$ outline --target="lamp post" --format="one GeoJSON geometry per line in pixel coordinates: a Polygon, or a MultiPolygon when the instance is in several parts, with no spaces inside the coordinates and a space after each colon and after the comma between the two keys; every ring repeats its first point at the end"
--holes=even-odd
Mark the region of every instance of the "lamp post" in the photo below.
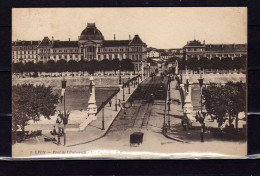
{"type": "Polygon", "coordinates": [[[123,83],[122,82],[121,75],[121,64],[119,64],[119,84],[123,83]]]}
{"type": "Polygon", "coordinates": [[[201,93],[201,114],[202,112],[202,89],[203,83],[203,79],[200,73],[200,78],[198,79],[200,87],[201,93]]]}
{"type": "Polygon", "coordinates": [[[124,87],[125,85],[123,81],[123,87],[122,85],[123,91],[123,101],[125,101],[125,100],[124,87]]]}
{"type": "Polygon", "coordinates": [[[64,124],[63,129],[64,135],[63,133],[64,137],[64,145],[66,145],[66,137],[65,128],[67,124],[68,120],[67,114],[68,115],[66,112],[65,99],[66,101],[65,97],[65,93],[66,83],[65,77],[63,77],[62,84],[62,89],[64,89],[64,93],[63,97],[64,103],[64,111],[62,121],[63,119],[63,126],[64,124]]]}
{"type": "Polygon", "coordinates": [[[117,111],[117,93],[115,96],[115,111],[117,111]]]}
{"type": "Polygon", "coordinates": [[[171,103],[169,98],[168,103],[168,124],[170,130],[170,105],[171,103]]]}
{"type": "Polygon", "coordinates": [[[104,112],[105,106],[103,101],[102,103],[102,107],[103,105],[102,112],[102,130],[104,130],[104,112]]]}
{"type": "Polygon", "coordinates": [[[204,118],[202,119],[201,120],[201,142],[204,142],[204,134],[205,126],[204,119],[205,117],[202,111],[202,93],[203,79],[200,73],[200,78],[198,79],[200,87],[201,93],[201,118],[204,118]]]}
{"type": "Polygon", "coordinates": [[[130,94],[130,79],[129,77],[128,84],[128,94],[130,94]]]}

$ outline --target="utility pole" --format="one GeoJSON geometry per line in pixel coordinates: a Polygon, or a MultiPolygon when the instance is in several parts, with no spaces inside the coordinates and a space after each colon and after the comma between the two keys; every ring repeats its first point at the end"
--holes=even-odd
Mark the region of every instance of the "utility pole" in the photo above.
{"type": "Polygon", "coordinates": [[[104,112],[105,106],[103,101],[102,103],[103,106],[102,111],[102,130],[104,130],[104,112]]]}
{"type": "Polygon", "coordinates": [[[115,111],[117,111],[117,93],[115,96],[115,111]]]}
{"type": "Polygon", "coordinates": [[[128,92],[130,95],[130,82],[128,82],[128,92]]]}
{"type": "MultiPolygon", "coordinates": [[[[64,91],[64,98],[63,96],[64,104],[64,111],[62,120],[63,122],[63,126],[64,124],[63,128],[64,142],[64,147],[66,144],[66,133],[65,130],[67,121],[68,122],[67,118],[66,109],[66,103],[65,105],[66,101],[66,97],[65,96],[66,94],[65,89],[64,91]]],[[[66,82],[65,77],[63,77],[62,84],[62,89],[64,89],[66,88],[66,82]]]]}
{"type": "Polygon", "coordinates": [[[123,91],[123,101],[125,101],[125,100],[124,87],[124,81],[123,83],[123,87],[122,85],[123,91]]]}

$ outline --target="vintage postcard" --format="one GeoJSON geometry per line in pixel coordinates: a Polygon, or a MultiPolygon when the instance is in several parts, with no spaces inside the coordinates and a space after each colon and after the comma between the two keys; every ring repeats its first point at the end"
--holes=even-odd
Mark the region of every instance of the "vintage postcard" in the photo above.
{"type": "Polygon", "coordinates": [[[126,159],[133,158],[178,158],[211,157],[215,158],[242,157],[247,155],[247,49],[247,7],[208,8],[162,8],[12,8],[12,158],[57,158],[61,157],[106,158],[126,159]]]}

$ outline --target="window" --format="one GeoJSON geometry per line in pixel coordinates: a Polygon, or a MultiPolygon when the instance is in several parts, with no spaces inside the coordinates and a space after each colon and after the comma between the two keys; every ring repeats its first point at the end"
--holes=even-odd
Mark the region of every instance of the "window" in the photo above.
{"type": "Polygon", "coordinates": [[[98,52],[100,52],[100,48],[98,48],[98,52]]]}
{"type": "Polygon", "coordinates": [[[81,52],[83,52],[83,48],[81,48],[81,52]]]}
{"type": "Polygon", "coordinates": [[[115,59],[118,59],[118,55],[116,53],[115,55],[115,59]]]}
{"type": "Polygon", "coordinates": [[[104,59],[107,59],[106,56],[107,55],[104,55],[104,59]]]}
{"type": "Polygon", "coordinates": [[[134,55],[132,55],[132,60],[134,60],[134,55]]]}
{"type": "Polygon", "coordinates": [[[120,49],[120,51],[123,51],[123,49],[120,49]]]}
{"type": "Polygon", "coordinates": [[[109,49],[110,53],[112,50],[113,49],[109,49]]]}
{"type": "Polygon", "coordinates": [[[109,55],[109,60],[112,60],[112,55],[109,55]]]}
{"type": "Polygon", "coordinates": [[[100,55],[98,55],[98,59],[100,60],[100,55]]]}
{"type": "Polygon", "coordinates": [[[70,55],[71,60],[72,59],[72,55],[70,55]]]}
{"type": "Polygon", "coordinates": [[[54,55],[54,59],[56,59],[56,55],[54,55]]]}
{"type": "Polygon", "coordinates": [[[63,58],[61,57],[63,56],[59,55],[59,59],[63,58]]]}
{"type": "Polygon", "coordinates": [[[103,51],[108,51],[105,49],[103,49],[103,51]]]}
{"type": "Polygon", "coordinates": [[[118,51],[118,49],[115,49],[115,51],[118,51]]]}
{"type": "Polygon", "coordinates": [[[67,52],[67,50],[64,50],[64,52],[67,52]]]}
{"type": "Polygon", "coordinates": [[[142,55],[139,55],[139,59],[142,60],[142,55]]]}

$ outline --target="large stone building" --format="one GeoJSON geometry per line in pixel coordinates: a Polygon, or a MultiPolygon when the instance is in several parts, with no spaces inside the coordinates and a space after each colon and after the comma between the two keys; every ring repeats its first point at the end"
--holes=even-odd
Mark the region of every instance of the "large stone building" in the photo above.
{"type": "Polygon", "coordinates": [[[16,41],[12,42],[12,60],[14,63],[21,62],[23,63],[32,62],[36,63],[40,61],[44,62],[44,63],[50,60],[59,61],[57,60],[63,59],[67,61],[72,60],[85,60],[89,61],[92,60],[96,60],[100,61],[104,59],[110,59],[108,60],[117,59],[121,60],[128,58],[132,60],[135,66],[135,70],[139,71],[141,68],[141,62],[146,60],[147,51],[146,53],[147,46],[141,39],[139,35],[135,35],[133,39],[129,36],[129,40],[115,40],[115,36],[113,40],[105,40],[102,34],[95,25],[95,23],[88,23],[86,28],[82,32],[77,41],[64,41],[54,40],[54,38],[49,39],[48,37],[44,37],[43,41],[16,41]]]}
{"type": "Polygon", "coordinates": [[[202,44],[201,42],[197,40],[192,40],[194,41],[187,42],[187,43],[183,48],[183,56],[185,60],[196,57],[199,59],[199,58],[206,57],[210,59],[214,57],[222,58],[229,57],[233,59],[237,57],[246,56],[247,54],[247,45],[245,44],[205,44],[205,40],[202,44]]]}

